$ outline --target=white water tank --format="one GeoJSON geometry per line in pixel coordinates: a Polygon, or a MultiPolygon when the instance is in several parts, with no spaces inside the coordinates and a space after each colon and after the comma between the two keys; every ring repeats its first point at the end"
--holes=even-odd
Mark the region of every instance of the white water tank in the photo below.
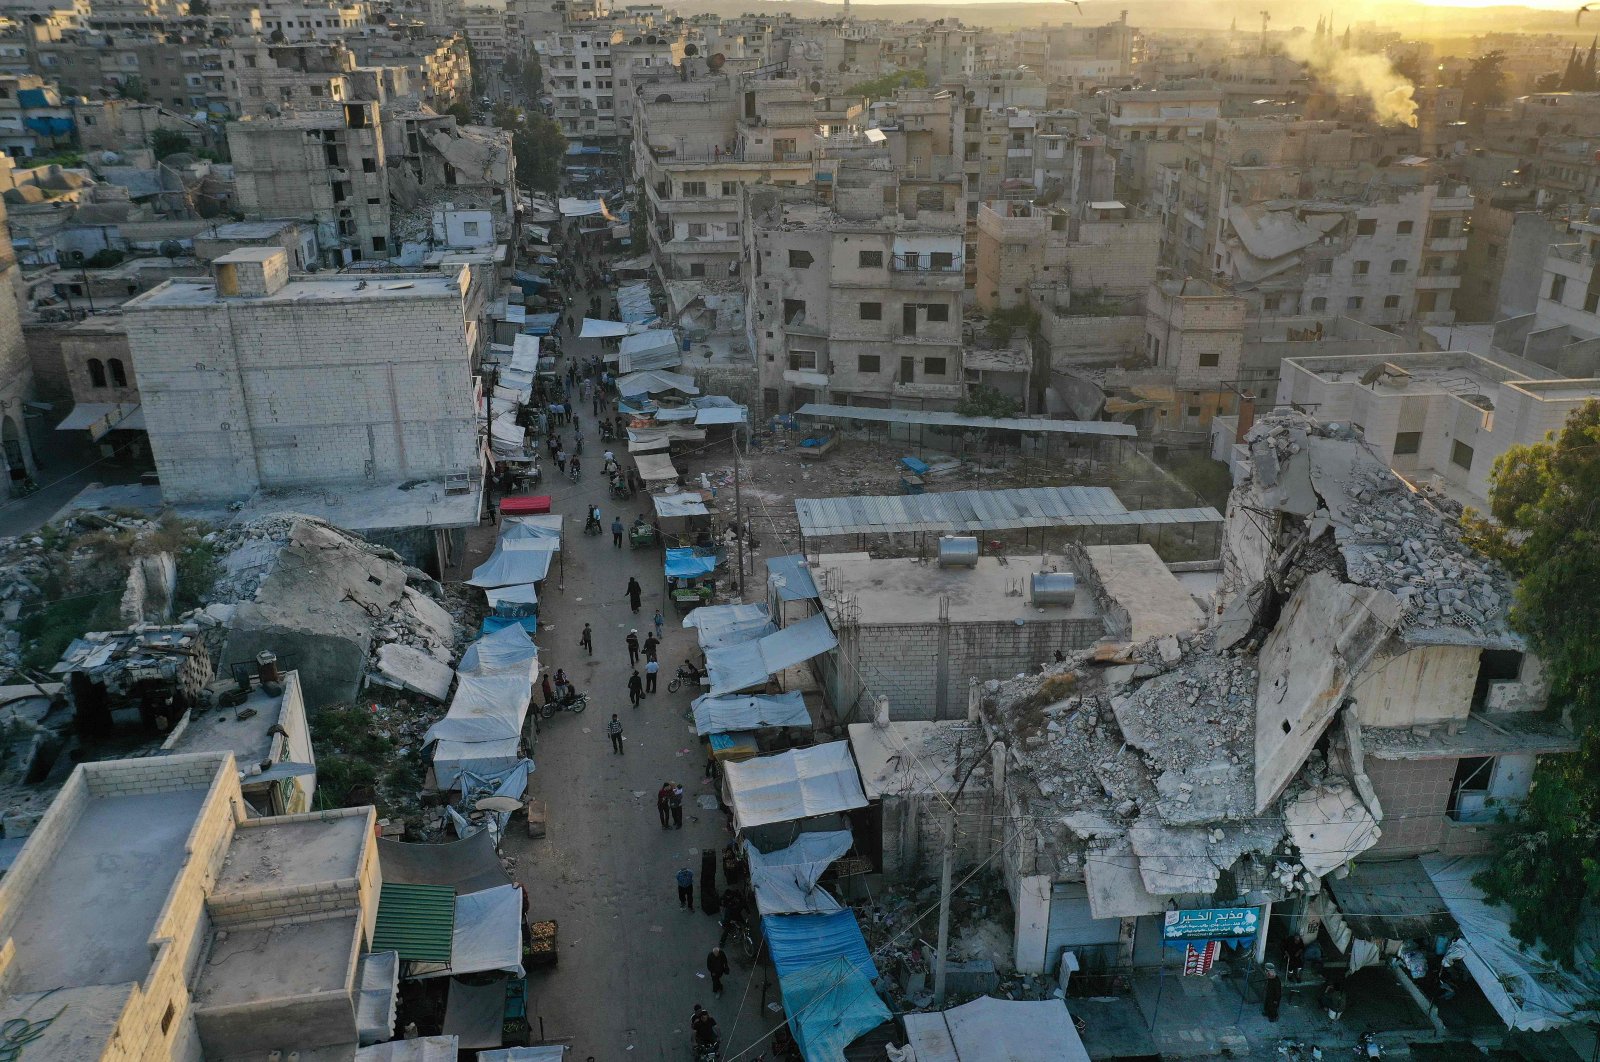
{"type": "Polygon", "coordinates": [[[1057,605],[1071,606],[1075,602],[1076,578],[1072,572],[1042,572],[1031,575],[1031,599],[1034,606],[1057,605]]]}
{"type": "Polygon", "coordinates": [[[940,567],[964,566],[975,567],[979,556],[978,538],[971,536],[948,536],[940,536],[938,547],[938,563],[940,567]]]}

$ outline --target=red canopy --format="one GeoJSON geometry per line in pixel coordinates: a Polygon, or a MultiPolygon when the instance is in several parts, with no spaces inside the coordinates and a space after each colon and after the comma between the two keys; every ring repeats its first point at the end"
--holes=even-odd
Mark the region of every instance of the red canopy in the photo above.
{"type": "Polygon", "coordinates": [[[550,495],[505,496],[499,503],[499,512],[505,516],[517,516],[550,513],[552,500],[550,495]]]}

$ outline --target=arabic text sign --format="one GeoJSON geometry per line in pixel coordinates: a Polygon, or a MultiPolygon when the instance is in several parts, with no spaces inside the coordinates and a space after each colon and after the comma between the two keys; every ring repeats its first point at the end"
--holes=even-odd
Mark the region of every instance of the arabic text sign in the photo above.
{"type": "Polygon", "coordinates": [[[1171,910],[1164,913],[1163,940],[1169,942],[1204,940],[1225,940],[1251,938],[1257,934],[1259,914],[1256,908],[1225,908],[1221,909],[1171,910]]]}

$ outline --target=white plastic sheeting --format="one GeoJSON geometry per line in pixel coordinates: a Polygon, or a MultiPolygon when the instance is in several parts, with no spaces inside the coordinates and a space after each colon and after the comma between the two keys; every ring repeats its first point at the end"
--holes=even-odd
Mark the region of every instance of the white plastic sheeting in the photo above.
{"type": "Polygon", "coordinates": [[[737,827],[741,829],[866,807],[867,802],[847,742],[838,741],[745,761],[729,761],[724,764],[725,784],[737,827]]]}
{"type": "Polygon", "coordinates": [[[432,763],[436,788],[441,792],[448,792],[458,787],[462,776],[478,773],[494,773],[513,768],[523,761],[519,753],[520,738],[514,737],[499,740],[472,742],[441,740],[435,744],[432,763]]]}
{"type": "Polygon", "coordinates": [[[647,329],[627,336],[621,341],[619,355],[637,357],[663,351],[677,352],[678,344],[676,335],[671,329],[647,329]]]}
{"type": "Polygon", "coordinates": [[[745,847],[759,912],[763,915],[784,914],[823,914],[842,909],[842,905],[828,892],[817,885],[818,880],[832,862],[845,854],[853,844],[853,835],[846,831],[804,832],[789,847],[764,855],[747,841],[745,847]]]}
{"type": "Polygon", "coordinates": [[[513,674],[526,675],[530,685],[538,676],[538,650],[524,629],[515,624],[474,641],[463,653],[458,670],[459,674],[513,674]]]}
{"type": "Polygon", "coordinates": [[[360,961],[357,1012],[358,1041],[363,1044],[374,1043],[390,1039],[394,1034],[397,1011],[397,1002],[400,962],[398,952],[390,950],[367,953],[360,961]]]}
{"type": "Polygon", "coordinates": [[[1594,1000],[1600,997],[1600,979],[1580,973],[1597,969],[1596,920],[1592,915],[1579,936],[1573,969],[1540,958],[1539,949],[1522,946],[1511,933],[1508,908],[1491,906],[1471,879],[1488,864],[1486,857],[1453,857],[1425,854],[1420,861],[1459,927],[1463,938],[1458,950],[1471,975],[1507,1026],[1515,1030],[1544,1031],[1594,1018],[1594,1000]]]}
{"type": "Polygon", "coordinates": [[[775,632],[777,628],[771,621],[767,605],[756,603],[709,606],[702,606],[691,611],[685,618],[682,625],[686,628],[697,629],[699,645],[703,650],[754,640],[775,632]]]}
{"type": "Polygon", "coordinates": [[[768,678],[836,647],[838,643],[824,615],[820,613],[754,641],[706,650],[706,664],[711,682],[710,695],[717,696],[738,692],[764,684],[768,678]]]}
{"type": "Polygon", "coordinates": [[[683,492],[675,494],[652,495],[656,515],[661,518],[684,517],[709,515],[709,510],[700,494],[693,492],[683,492]]]}
{"type": "Polygon", "coordinates": [[[458,678],[457,689],[446,716],[431,726],[424,736],[425,743],[440,740],[468,742],[496,741],[519,737],[531,697],[531,683],[527,673],[516,673],[483,675],[461,673],[458,678]]]}
{"type": "Polygon", "coordinates": [[[663,393],[675,391],[690,395],[699,395],[700,391],[691,376],[660,370],[643,370],[620,378],[617,384],[619,393],[624,396],[632,396],[663,393]]]}
{"type": "Polygon", "coordinates": [[[445,1034],[456,1036],[462,1049],[497,1048],[503,1041],[504,1016],[506,1001],[506,985],[498,980],[482,985],[472,985],[459,980],[452,980],[449,986],[446,1008],[441,1028],[445,1034]]]}
{"type": "Polygon", "coordinates": [[[539,337],[525,334],[518,334],[514,338],[510,368],[527,373],[537,373],[541,342],[539,337]]]}
{"type": "Polygon", "coordinates": [[[513,609],[519,606],[537,605],[538,601],[536,583],[526,583],[486,589],[485,593],[490,607],[498,611],[503,608],[513,609]]]}
{"type": "Polygon", "coordinates": [[[669,482],[677,479],[678,473],[669,456],[663,453],[642,453],[633,455],[640,477],[647,482],[669,482]]]}
{"type": "Polygon", "coordinates": [[[477,1062],[563,1062],[565,1053],[569,1049],[564,1045],[542,1045],[531,1047],[518,1047],[484,1051],[480,1051],[477,1057],[477,1062]]]}
{"type": "Polygon", "coordinates": [[[456,896],[454,930],[449,968],[418,974],[419,978],[460,975],[494,971],[507,972],[518,978],[526,976],[521,964],[522,898],[520,889],[513,884],[456,896]]]}
{"type": "Polygon", "coordinates": [[[718,697],[704,695],[696,698],[692,704],[697,732],[701,735],[741,732],[767,728],[811,727],[811,719],[800,691],[773,695],[737,695],[718,697]]]}
{"type": "Polygon", "coordinates": [[[578,338],[582,339],[601,338],[614,338],[628,335],[636,329],[631,329],[625,322],[590,318],[585,317],[582,321],[578,338]]]}
{"type": "Polygon", "coordinates": [[[603,200],[584,200],[573,197],[559,197],[557,207],[562,217],[567,218],[578,218],[594,216],[603,216],[610,220],[614,220],[603,200]]]}
{"type": "Polygon", "coordinates": [[[399,1040],[358,1048],[354,1062],[457,1062],[459,1051],[458,1039],[453,1036],[430,1036],[407,1040],[399,1040]]]}
{"type": "Polygon", "coordinates": [[[918,1062],[1090,1062],[1090,1056],[1081,1041],[1065,1004],[1061,1000],[1015,1001],[984,997],[942,1012],[906,1014],[903,1018],[909,1044],[918,1062]]]}
{"type": "Polygon", "coordinates": [[[551,550],[519,548],[518,544],[502,538],[498,540],[494,551],[487,560],[476,568],[467,584],[484,588],[488,588],[542,581],[548,574],[553,554],[551,550]]]}

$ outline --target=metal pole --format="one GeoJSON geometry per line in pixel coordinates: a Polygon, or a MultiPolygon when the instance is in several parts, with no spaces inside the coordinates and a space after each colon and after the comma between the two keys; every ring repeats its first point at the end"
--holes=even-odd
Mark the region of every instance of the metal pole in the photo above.
{"type": "Polygon", "coordinates": [[[737,572],[740,600],[743,600],[745,569],[744,571],[745,540],[748,530],[743,514],[740,489],[741,470],[738,433],[736,429],[731,438],[734,460],[735,520],[739,526],[739,534],[736,538],[737,557],[738,563],[737,572]]]}
{"type": "Polygon", "coordinates": [[[934,986],[934,1004],[941,1007],[945,999],[947,958],[952,876],[954,852],[954,809],[946,812],[940,888],[940,904],[937,951],[934,986]]]}

